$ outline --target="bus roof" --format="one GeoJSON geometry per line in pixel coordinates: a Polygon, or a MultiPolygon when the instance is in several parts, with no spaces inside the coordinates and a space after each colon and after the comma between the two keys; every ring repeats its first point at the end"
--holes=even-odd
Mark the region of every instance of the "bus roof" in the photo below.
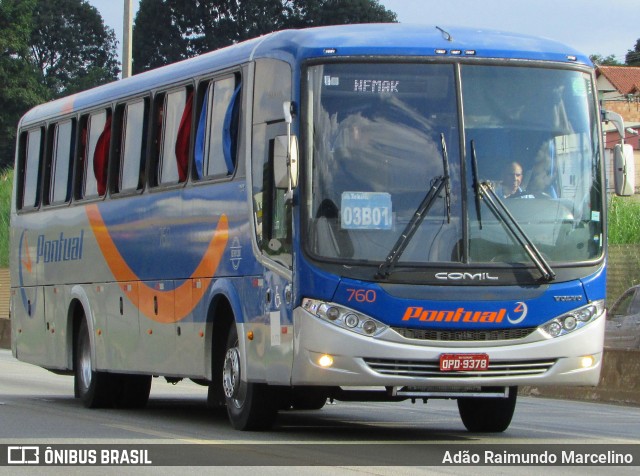
{"type": "Polygon", "coordinates": [[[592,66],[589,58],[566,45],[547,39],[499,31],[452,27],[444,27],[392,23],[345,25],[279,31],[131,77],[38,106],[27,112],[21,121],[21,128],[53,117],[110,103],[115,100],[141,94],[149,90],[232,67],[257,58],[279,58],[293,63],[312,58],[382,56],[445,57],[465,57],[500,59],[522,59],[536,61],[549,61],[592,66]]]}

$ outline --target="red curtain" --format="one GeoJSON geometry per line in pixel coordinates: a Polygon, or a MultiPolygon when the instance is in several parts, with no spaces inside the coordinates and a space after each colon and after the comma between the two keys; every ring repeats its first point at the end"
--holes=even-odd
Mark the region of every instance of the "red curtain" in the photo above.
{"type": "Polygon", "coordinates": [[[191,91],[188,96],[180,123],[178,131],[175,149],[179,179],[180,182],[186,181],[188,169],[189,152],[192,118],[193,96],[193,91],[191,91]]]}
{"type": "Polygon", "coordinates": [[[108,172],[108,163],[110,143],[111,133],[111,115],[108,115],[104,128],[96,144],[93,160],[94,173],[97,183],[97,189],[100,196],[104,195],[106,191],[108,172]]]}

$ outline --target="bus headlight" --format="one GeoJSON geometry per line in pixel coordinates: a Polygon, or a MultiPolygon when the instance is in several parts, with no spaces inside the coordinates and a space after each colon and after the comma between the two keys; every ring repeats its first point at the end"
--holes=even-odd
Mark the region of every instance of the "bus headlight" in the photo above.
{"type": "Polygon", "coordinates": [[[604,311],[604,300],[599,300],[582,307],[569,312],[555,318],[539,327],[547,336],[552,338],[562,336],[581,328],[590,322],[596,319],[602,315],[604,311]]]}
{"type": "Polygon", "coordinates": [[[349,330],[365,336],[376,336],[382,333],[388,326],[370,317],[348,308],[335,304],[307,298],[304,298],[302,304],[303,308],[313,315],[341,328],[349,330]]]}

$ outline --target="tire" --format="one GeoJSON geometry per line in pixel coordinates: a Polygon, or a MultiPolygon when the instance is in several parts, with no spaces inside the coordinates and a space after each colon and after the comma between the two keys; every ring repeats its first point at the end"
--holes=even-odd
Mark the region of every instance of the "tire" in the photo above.
{"type": "Polygon", "coordinates": [[[248,383],[242,381],[243,373],[240,356],[237,331],[234,323],[229,331],[222,371],[222,380],[228,417],[232,425],[235,429],[243,431],[252,430],[262,430],[269,429],[274,423],[278,410],[278,403],[277,392],[266,384],[248,383]]]}
{"type": "Polygon", "coordinates": [[[145,407],[148,401],[150,392],[152,377],[148,375],[114,374],[110,374],[112,392],[113,406],[117,408],[130,409],[137,409],[145,407]]]}
{"type": "Polygon", "coordinates": [[[83,320],[80,326],[76,337],[74,371],[74,384],[76,397],[81,399],[85,407],[90,408],[96,408],[111,407],[113,403],[111,379],[110,375],[106,373],[92,370],[93,365],[90,338],[88,328],[85,320],[83,320]]]}
{"type": "Polygon", "coordinates": [[[463,423],[469,432],[495,433],[504,431],[509,427],[514,413],[517,396],[517,387],[509,387],[509,396],[506,398],[483,398],[479,397],[471,398],[460,398],[457,400],[459,412],[463,423]]]}

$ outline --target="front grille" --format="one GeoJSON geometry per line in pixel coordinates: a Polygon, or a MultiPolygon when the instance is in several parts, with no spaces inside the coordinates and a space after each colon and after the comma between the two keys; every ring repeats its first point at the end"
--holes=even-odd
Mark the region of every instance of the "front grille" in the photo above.
{"type": "Polygon", "coordinates": [[[490,362],[487,370],[458,372],[460,371],[453,371],[441,372],[439,361],[418,361],[364,358],[364,361],[370,369],[380,374],[387,376],[422,378],[465,378],[482,377],[486,378],[507,377],[537,376],[545,373],[555,364],[556,360],[506,361],[498,361],[490,362]]]}
{"type": "Polygon", "coordinates": [[[486,330],[449,330],[417,329],[392,327],[393,330],[402,336],[409,339],[440,341],[488,341],[511,340],[522,339],[530,335],[537,328],[502,329],[486,330]]]}

